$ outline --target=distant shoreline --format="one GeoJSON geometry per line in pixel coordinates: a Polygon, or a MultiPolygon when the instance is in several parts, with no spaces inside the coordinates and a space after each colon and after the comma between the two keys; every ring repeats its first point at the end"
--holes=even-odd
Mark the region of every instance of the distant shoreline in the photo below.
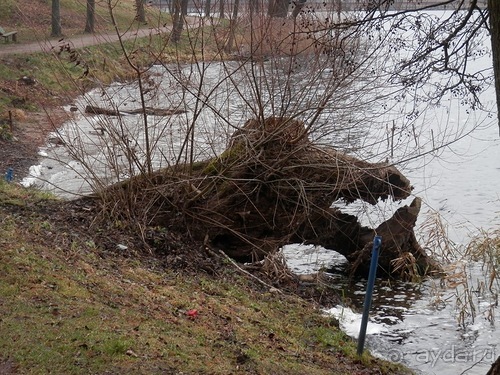
{"type": "MultiPolygon", "coordinates": [[[[327,3],[320,0],[306,0],[304,5],[316,9],[323,8],[329,11],[350,11],[367,9],[374,0],[331,0],[327,3]]],[[[387,10],[394,11],[416,10],[429,7],[436,10],[455,10],[461,2],[457,0],[449,4],[444,5],[440,5],[444,1],[432,0],[405,0],[403,1],[399,0],[390,5],[387,10]]],[[[205,0],[200,1],[196,0],[188,0],[188,13],[205,13],[205,0]]],[[[166,10],[172,5],[173,0],[149,0],[148,4],[166,10]]],[[[487,0],[478,0],[478,6],[482,9],[487,9],[487,0]]],[[[241,9],[246,9],[250,0],[240,0],[240,5],[241,9]]],[[[219,12],[218,6],[212,5],[210,12],[215,14],[219,12]]],[[[231,8],[235,0],[226,0],[226,8],[231,8]]],[[[295,3],[302,3],[304,0],[289,0],[290,8],[295,3]]]]}

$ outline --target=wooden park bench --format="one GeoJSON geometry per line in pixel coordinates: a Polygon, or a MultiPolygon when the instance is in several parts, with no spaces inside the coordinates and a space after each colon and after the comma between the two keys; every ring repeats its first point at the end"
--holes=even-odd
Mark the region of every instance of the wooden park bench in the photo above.
{"type": "Polygon", "coordinates": [[[1,26],[0,28],[0,36],[4,38],[5,42],[8,42],[10,36],[13,42],[17,42],[17,31],[5,32],[5,31],[1,26]]]}

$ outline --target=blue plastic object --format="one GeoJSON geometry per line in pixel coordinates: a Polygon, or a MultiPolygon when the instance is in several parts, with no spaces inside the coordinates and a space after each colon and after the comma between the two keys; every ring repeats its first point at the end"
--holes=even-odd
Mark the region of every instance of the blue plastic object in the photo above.
{"type": "Polygon", "coordinates": [[[375,236],[373,242],[372,255],[371,260],[368,280],[366,292],[364,301],[363,312],[359,336],[358,339],[357,354],[359,357],[363,353],[366,334],[367,325],[368,321],[369,313],[371,306],[374,285],[375,281],[378,262],[379,250],[381,246],[382,240],[381,236],[375,236]]]}
{"type": "Polygon", "coordinates": [[[11,182],[12,181],[14,176],[13,169],[14,168],[9,167],[5,175],[5,179],[7,182],[11,182]]]}

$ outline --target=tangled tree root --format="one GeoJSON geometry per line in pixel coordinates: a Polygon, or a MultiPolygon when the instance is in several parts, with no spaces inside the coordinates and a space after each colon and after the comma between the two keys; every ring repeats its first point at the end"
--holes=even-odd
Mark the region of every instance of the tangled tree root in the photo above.
{"type": "Polygon", "coordinates": [[[186,231],[196,240],[223,251],[236,260],[259,260],[286,244],[293,242],[301,242],[317,244],[339,251],[349,259],[352,273],[367,273],[372,240],[375,234],[381,235],[383,239],[379,268],[386,274],[407,276],[412,273],[421,274],[440,268],[425,253],[418,243],[413,230],[420,208],[420,198],[415,198],[412,204],[398,209],[393,217],[374,229],[361,226],[357,218],[330,207],[338,198],[350,203],[358,199],[372,204],[390,197],[396,201],[409,197],[412,189],[409,181],[393,166],[382,163],[369,163],[339,152],[331,147],[321,147],[313,144],[307,137],[307,130],[302,122],[293,119],[272,117],[261,121],[249,119],[244,127],[234,134],[229,147],[219,157],[189,165],[177,165],[147,177],[135,178],[108,191],[134,194],[134,207],[148,211],[142,214],[150,216],[150,223],[172,230],[186,231]]]}

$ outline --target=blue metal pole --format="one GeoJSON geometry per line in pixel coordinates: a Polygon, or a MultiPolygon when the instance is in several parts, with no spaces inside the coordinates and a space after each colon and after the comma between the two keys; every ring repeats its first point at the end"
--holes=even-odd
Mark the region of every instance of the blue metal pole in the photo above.
{"type": "Polygon", "coordinates": [[[368,321],[369,313],[371,306],[374,285],[375,281],[378,262],[379,251],[381,244],[382,240],[381,236],[375,236],[373,242],[372,255],[371,260],[368,280],[366,292],[364,301],[363,312],[359,336],[358,338],[357,355],[361,356],[363,352],[366,334],[367,325],[368,321]]]}
{"type": "Polygon", "coordinates": [[[5,175],[5,179],[7,182],[11,182],[12,181],[14,176],[13,175],[13,168],[11,167],[9,167],[5,175]]]}

